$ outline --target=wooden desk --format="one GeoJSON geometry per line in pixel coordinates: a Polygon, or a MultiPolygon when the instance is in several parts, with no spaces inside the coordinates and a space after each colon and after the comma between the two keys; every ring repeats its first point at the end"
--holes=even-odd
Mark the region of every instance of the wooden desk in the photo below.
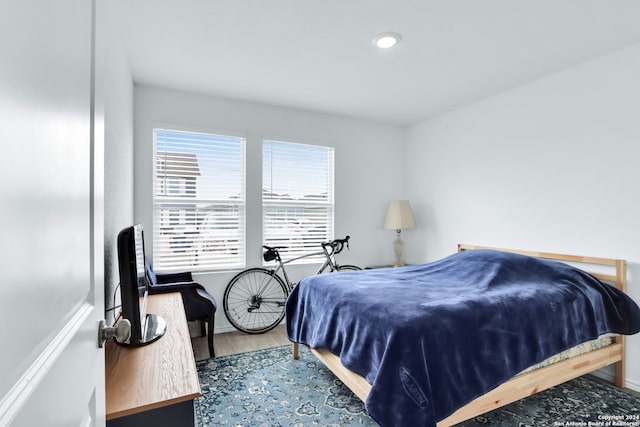
{"type": "Polygon", "coordinates": [[[182,299],[180,293],[149,295],[147,303],[147,312],[159,315],[165,319],[167,326],[166,334],[151,344],[140,347],[124,347],[111,340],[107,343],[105,356],[106,386],[106,413],[107,425],[111,427],[134,425],[194,425],[193,399],[202,395],[200,387],[182,299]]]}

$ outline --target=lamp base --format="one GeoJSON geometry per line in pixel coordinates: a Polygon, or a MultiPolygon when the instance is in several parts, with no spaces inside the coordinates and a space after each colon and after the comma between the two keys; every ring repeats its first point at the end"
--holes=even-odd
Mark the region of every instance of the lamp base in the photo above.
{"type": "Polygon", "coordinates": [[[402,260],[402,255],[404,247],[404,243],[401,238],[401,230],[399,229],[395,231],[397,232],[396,237],[396,238],[393,243],[395,255],[396,255],[396,259],[394,265],[394,267],[401,267],[405,265],[405,264],[402,260]]]}

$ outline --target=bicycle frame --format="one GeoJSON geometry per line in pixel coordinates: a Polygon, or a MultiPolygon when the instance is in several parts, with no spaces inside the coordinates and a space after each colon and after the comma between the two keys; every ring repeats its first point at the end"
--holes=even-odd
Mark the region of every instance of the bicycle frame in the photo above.
{"type": "Polygon", "coordinates": [[[318,269],[315,274],[321,274],[329,266],[331,272],[337,271],[337,265],[333,256],[333,252],[329,253],[324,246],[323,249],[324,250],[304,255],[284,261],[278,256],[277,261],[277,266],[271,270],[274,275],[278,275],[282,270],[282,275],[284,278],[285,283],[289,291],[293,290],[293,285],[286,271],[285,265],[299,260],[304,258],[321,255],[325,255],[326,259],[318,269]]]}

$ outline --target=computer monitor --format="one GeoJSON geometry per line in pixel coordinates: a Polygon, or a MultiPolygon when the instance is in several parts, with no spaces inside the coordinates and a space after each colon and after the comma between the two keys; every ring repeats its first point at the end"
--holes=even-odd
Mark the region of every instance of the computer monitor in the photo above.
{"type": "Polygon", "coordinates": [[[144,239],[143,227],[140,223],[121,230],[117,240],[120,281],[121,309],[121,317],[128,320],[131,324],[131,336],[129,340],[119,343],[124,345],[137,346],[148,344],[160,338],[166,332],[166,323],[163,318],[157,315],[147,313],[146,307],[149,281],[146,275],[145,264],[144,239]]]}

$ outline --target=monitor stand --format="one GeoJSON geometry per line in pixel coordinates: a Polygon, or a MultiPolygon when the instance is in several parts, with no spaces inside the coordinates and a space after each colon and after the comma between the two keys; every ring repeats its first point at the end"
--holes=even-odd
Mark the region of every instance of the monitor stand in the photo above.
{"type": "Polygon", "coordinates": [[[121,345],[134,347],[137,346],[143,346],[151,343],[163,336],[166,331],[166,320],[160,316],[153,314],[146,314],[145,323],[144,321],[141,340],[137,342],[131,342],[129,340],[117,343],[121,345]]]}
{"type": "Polygon", "coordinates": [[[158,339],[163,336],[166,331],[166,323],[165,319],[160,316],[153,314],[146,314],[145,327],[143,333],[142,341],[140,345],[148,344],[158,339]]]}

